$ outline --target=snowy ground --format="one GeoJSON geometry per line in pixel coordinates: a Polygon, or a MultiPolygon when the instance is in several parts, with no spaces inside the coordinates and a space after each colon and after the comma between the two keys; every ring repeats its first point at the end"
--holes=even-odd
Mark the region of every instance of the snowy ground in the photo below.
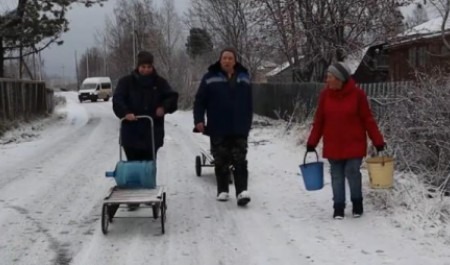
{"type": "MultiPolygon", "coordinates": [[[[328,175],[324,190],[313,192],[305,191],[298,172],[304,149],[297,145],[298,135],[283,135],[282,124],[271,121],[269,126],[258,123],[250,138],[249,160],[250,176],[249,188],[252,195],[252,201],[247,208],[237,208],[235,198],[225,203],[215,201],[215,181],[212,168],[204,168],[203,177],[195,177],[194,160],[200,149],[208,147],[208,138],[192,133],[192,116],[190,112],[181,112],[167,117],[165,146],[160,150],[158,161],[158,182],[168,188],[168,212],[165,235],[161,235],[159,219],[120,219],[111,224],[108,236],[102,234],[99,221],[102,199],[113,184],[113,180],[104,178],[104,172],[113,168],[118,158],[118,122],[111,110],[111,102],[85,103],[79,104],[74,93],[67,92],[67,106],[57,110],[56,116],[34,127],[32,137],[20,136],[25,130],[17,130],[5,136],[0,147],[0,253],[1,264],[48,265],[180,264],[211,265],[245,264],[249,265],[278,264],[341,264],[450,265],[450,240],[445,233],[440,236],[411,229],[413,220],[405,217],[402,222],[398,212],[394,217],[375,207],[371,200],[373,193],[367,187],[364,192],[370,195],[366,201],[366,214],[360,219],[347,218],[338,222],[331,218],[331,190],[328,175]]],[[[146,209],[131,213],[122,210],[119,215],[146,214],[146,209]]],[[[351,208],[346,209],[349,217],[351,208]]]]}

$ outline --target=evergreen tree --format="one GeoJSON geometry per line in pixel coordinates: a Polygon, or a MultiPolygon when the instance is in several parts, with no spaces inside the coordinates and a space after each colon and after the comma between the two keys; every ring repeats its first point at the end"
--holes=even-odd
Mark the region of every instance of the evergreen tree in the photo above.
{"type": "Polygon", "coordinates": [[[87,8],[96,3],[104,2],[108,0],[17,0],[17,8],[4,14],[0,14],[0,77],[4,77],[4,61],[11,59],[21,59],[26,56],[44,49],[54,43],[60,45],[64,42],[60,39],[62,33],[68,31],[69,25],[66,15],[70,5],[77,3],[84,4],[87,8]],[[18,50],[20,56],[5,57],[5,53],[13,51],[15,55],[18,50]],[[35,46],[39,44],[39,49],[35,46]]]}
{"type": "Polygon", "coordinates": [[[213,50],[213,45],[211,37],[207,31],[203,29],[199,28],[192,28],[191,30],[190,28],[190,33],[187,39],[186,48],[187,48],[187,52],[191,58],[195,58],[213,50]]]}

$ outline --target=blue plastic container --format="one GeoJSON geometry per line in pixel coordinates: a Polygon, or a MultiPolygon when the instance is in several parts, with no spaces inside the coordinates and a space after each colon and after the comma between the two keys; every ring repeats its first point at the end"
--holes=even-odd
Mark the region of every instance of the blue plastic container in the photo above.
{"type": "Polygon", "coordinates": [[[115,180],[118,187],[123,188],[147,188],[152,189],[156,188],[156,161],[118,161],[115,170],[112,172],[106,172],[105,175],[107,177],[114,177],[115,180]]]}
{"type": "Polygon", "coordinates": [[[324,184],[324,171],[323,162],[318,161],[318,155],[316,151],[315,153],[317,158],[316,162],[306,163],[306,159],[307,153],[306,151],[304,158],[304,163],[298,167],[300,167],[300,172],[303,178],[303,180],[306,190],[311,191],[319,190],[323,188],[324,184]]]}

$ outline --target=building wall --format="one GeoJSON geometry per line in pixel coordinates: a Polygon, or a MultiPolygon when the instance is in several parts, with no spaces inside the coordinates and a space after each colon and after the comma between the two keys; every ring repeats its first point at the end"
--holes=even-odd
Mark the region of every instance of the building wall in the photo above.
{"type": "Polygon", "coordinates": [[[442,39],[439,37],[434,37],[436,38],[423,39],[403,44],[390,47],[388,51],[389,57],[389,70],[390,80],[395,81],[416,80],[417,78],[416,73],[433,74],[438,70],[442,70],[447,73],[450,73],[450,56],[439,56],[446,53],[450,54],[444,46],[442,39]]]}

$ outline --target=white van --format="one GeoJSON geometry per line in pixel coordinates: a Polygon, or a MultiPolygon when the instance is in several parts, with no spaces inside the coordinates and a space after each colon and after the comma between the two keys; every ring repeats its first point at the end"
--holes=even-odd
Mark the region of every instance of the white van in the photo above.
{"type": "Polygon", "coordinates": [[[112,83],[110,77],[89,77],[84,80],[78,92],[78,96],[80,103],[86,100],[90,100],[95,103],[98,99],[103,99],[101,100],[108,101],[112,96],[112,83]]]}

